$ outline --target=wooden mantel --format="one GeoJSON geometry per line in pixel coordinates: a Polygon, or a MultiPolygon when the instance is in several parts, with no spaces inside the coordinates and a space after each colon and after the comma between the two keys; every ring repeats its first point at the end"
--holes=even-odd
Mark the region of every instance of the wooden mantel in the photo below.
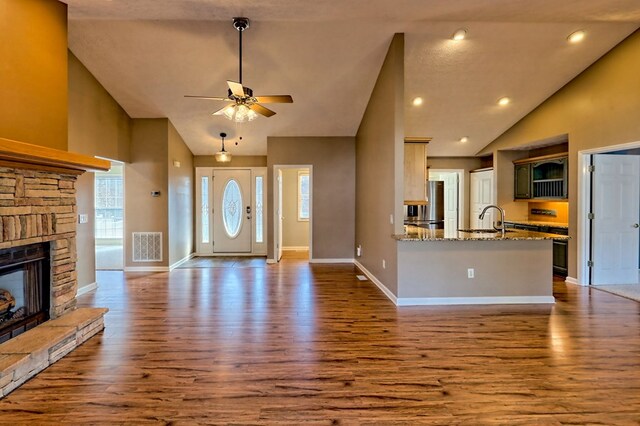
{"type": "Polygon", "coordinates": [[[57,171],[73,174],[80,174],[86,171],[108,171],[111,166],[109,161],[79,154],[31,144],[0,138],[0,166],[57,171]]]}

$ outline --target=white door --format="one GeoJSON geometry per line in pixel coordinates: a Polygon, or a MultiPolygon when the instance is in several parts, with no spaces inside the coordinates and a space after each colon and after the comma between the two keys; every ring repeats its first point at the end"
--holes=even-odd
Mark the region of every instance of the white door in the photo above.
{"type": "Polygon", "coordinates": [[[470,227],[476,229],[488,229],[493,227],[493,209],[487,212],[483,220],[479,220],[479,215],[486,206],[494,204],[493,189],[493,170],[487,170],[485,171],[470,173],[470,196],[471,200],[470,204],[470,227]]]}
{"type": "Polygon", "coordinates": [[[594,167],[592,201],[594,218],[592,224],[592,284],[625,284],[638,283],[639,244],[640,180],[640,157],[631,155],[602,155],[593,155],[594,167]]]}
{"type": "Polygon", "coordinates": [[[433,172],[429,171],[429,180],[434,181],[439,180],[444,182],[444,213],[445,229],[450,229],[457,230],[459,226],[458,221],[459,216],[458,211],[459,206],[458,201],[458,174],[455,172],[433,172]]]}
{"type": "Polygon", "coordinates": [[[252,232],[251,220],[252,216],[251,207],[251,170],[224,170],[216,169],[213,173],[213,252],[218,253],[240,253],[251,252],[252,232]]]}
{"type": "Polygon", "coordinates": [[[282,214],[283,206],[283,188],[282,184],[283,178],[282,170],[278,168],[278,178],[277,176],[278,184],[278,207],[277,212],[278,220],[278,224],[277,257],[277,261],[281,260],[283,253],[283,212],[282,214]]]}

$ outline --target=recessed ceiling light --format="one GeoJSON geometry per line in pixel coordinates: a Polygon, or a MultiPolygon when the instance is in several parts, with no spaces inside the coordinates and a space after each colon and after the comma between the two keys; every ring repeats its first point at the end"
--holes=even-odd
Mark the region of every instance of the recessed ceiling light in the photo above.
{"type": "Polygon", "coordinates": [[[456,30],[452,36],[452,40],[459,41],[466,39],[467,31],[465,28],[461,28],[457,30],[456,30]]]}
{"type": "Polygon", "coordinates": [[[415,106],[419,106],[423,104],[423,99],[421,97],[417,97],[413,99],[412,104],[415,106]]]}
{"type": "Polygon", "coordinates": [[[463,143],[464,143],[468,142],[469,138],[465,136],[461,138],[460,137],[460,142],[463,143]]]}
{"type": "Polygon", "coordinates": [[[571,43],[577,43],[581,42],[585,38],[586,34],[584,30],[579,30],[570,34],[567,38],[567,40],[571,43]]]}
{"type": "Polygon", "coordinates": [[[498,100],[498,104],[501,106],[505,106],[509,104],[510,103],[510,99],[507,97],[503,97],[498,100]]]}

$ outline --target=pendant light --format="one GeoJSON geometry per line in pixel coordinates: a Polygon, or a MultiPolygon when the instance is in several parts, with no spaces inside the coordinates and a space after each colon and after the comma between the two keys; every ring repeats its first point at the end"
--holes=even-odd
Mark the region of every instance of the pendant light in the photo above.
{"type": "Polygon", "coordinates": [[[229,162],[231,161],[232,155],[228,152],[225,150],[224,143],[224,139],[227,135],[226,133],[222,132],[220,135],[222,143],[221,150],[215,154],[215,158],[217,162],[223,162],[221,163],[229,162]]]}

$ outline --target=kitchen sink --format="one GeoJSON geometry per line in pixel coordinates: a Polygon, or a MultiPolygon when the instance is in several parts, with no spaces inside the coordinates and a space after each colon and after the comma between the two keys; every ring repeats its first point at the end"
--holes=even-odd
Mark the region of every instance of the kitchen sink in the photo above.
{"type": "MultiPolygon", "coordinates": [[[[501,230],[489,229],[458,229],[459,232],[472,233],[499,233],[503,232],[501,230]]],[[[504,232],[514,232],[511,230],[507,230],[504,232]]]]}

